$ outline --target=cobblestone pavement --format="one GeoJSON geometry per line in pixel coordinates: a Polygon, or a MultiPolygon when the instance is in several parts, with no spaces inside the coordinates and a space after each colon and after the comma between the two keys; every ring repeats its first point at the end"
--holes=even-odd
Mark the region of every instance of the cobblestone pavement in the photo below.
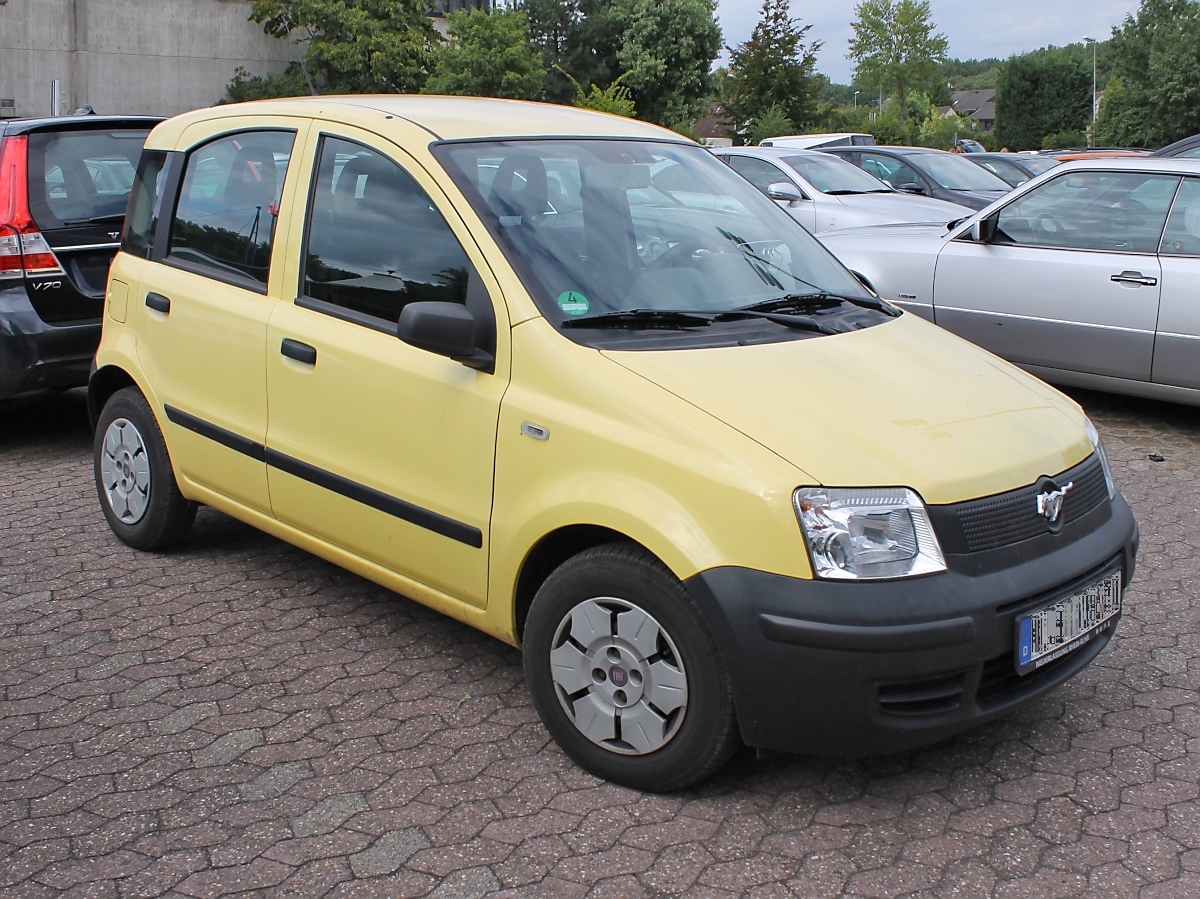
{"type": "Polygon", "coordinates": [[[243,891],[268,896],[756,896],[1200,896],[1200,540],[1200,410],[1080,393],[1106,436],[1119,484],[1137,511],[1143,534],[1140,566],[1117,637],[1081,676],[1018,714],[923,751],[856,762],[742,753],[711,782],[681,794],[658,797],[608,785],[575,768],[549,740],[529,704],[517,652],[210,510],[203,510],[186,545],[162,557],[132,552],[113,539],[96,505],[83,398],[77,392],[0,416],[0,890],[4,896],[223,896],[243,891]]]}

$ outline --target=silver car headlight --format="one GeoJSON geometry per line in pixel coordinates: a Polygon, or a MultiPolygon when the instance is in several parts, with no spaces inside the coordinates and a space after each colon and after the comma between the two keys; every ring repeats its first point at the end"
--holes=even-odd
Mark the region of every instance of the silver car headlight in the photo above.
{"type": "Polygon", "coordinates": [[[1088,436],[1100,461],[1105,479],[1109,498],[1115,498],[1115,487],[1109,463],[1099,433],[1090,419],[1085,417],[1085,429],[1088,436]]]}
{"type": "Polygon", "coordinates": [[[812,488],[797,488],[794,494],[794,504],[817,577],[829,579],[859,579],[894,578],[934,573],[946,570],[945,560],[923,501],[914,491],[906,488],[812,488]]]}

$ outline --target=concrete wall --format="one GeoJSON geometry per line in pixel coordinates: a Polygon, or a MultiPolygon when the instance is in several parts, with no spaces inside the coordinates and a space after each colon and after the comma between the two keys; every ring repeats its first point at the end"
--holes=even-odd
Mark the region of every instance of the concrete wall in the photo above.
{"type": "Polygon", "coordinates": [[[60,79],[63,113],[89,103],[100,113],[154,114],[169,115],[213,104],[224,96],[225,88],[239,65],[256,74],[282,70],[290,60],[298,58],[301,48],[263,34],[260,26],[247,20],[251,7],[249,0],[8,0],[0,5],[0,98],[15,98],[17,116],[50,114],[51,80],[60,79]]]}

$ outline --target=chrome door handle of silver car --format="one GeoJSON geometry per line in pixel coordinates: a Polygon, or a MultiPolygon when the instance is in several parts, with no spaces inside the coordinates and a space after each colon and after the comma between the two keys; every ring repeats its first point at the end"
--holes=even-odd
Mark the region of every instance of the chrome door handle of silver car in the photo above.
{"type": "Polygon", "coordinates": [[[1146,286],[1157,286],[1157,278],[1148,276],[1143,276],[1140,272],[1134,271],[1123,271],[1123,273],[1111,275],[1110,280],[1117,283],[1134,284],[1146,286]]]}

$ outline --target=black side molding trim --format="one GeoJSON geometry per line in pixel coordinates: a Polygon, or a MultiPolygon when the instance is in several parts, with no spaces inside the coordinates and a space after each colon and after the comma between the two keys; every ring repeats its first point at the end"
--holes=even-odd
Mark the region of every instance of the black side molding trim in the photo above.
{"type": "Polygon", "coordinates": [[[769,614],[759,614],[759,626],[764,636],[773,641],[817,648],[856,652],[891,652],[929,649],[971,642],[975,636],[975,622],[970,616],[919,624],[890,626],[864,626],[842,625],[788,618],[769,614]]]}
{"type": "Polygon", "coordinates": [[[265,461],[265,447],[261,444],[203,420],[170,405],[164,406],[167,417],[171,422],[233,450],[260,461],[265,461]]]}
{"type": "Polygon", "coordinates": [[[407,502],[271,449],[253,441],[200,419],[173,406],[165,405],[167,419],[174,423],[235,451],[264,462],[274,468],[418,526],[472,547],[482,548],[483,536],[480,529],[407,502]]]}
{"type": "Polygon", "coordinates": [[[393,516],[475,548],[482,548],[482,530],[407,502],[273,450],[266,449],[266,461],[268,465],[292,475],[393,516]]]}

